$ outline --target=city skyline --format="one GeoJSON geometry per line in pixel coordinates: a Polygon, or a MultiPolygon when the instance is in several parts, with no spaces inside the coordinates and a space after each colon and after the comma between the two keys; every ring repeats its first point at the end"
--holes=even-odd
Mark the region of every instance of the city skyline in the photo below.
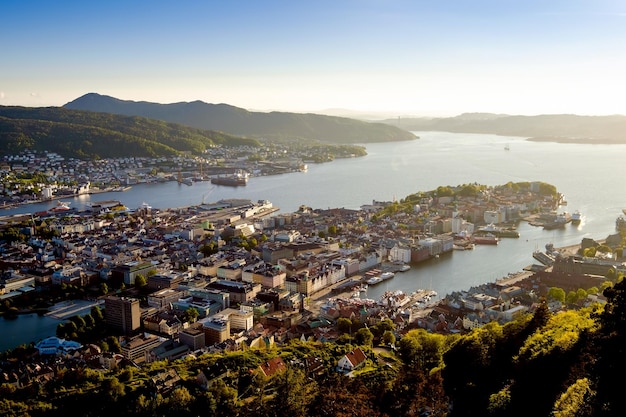
{"type": "Polygon", "coordinates": [[[178,3],[152,1],[89,3],[69,1],[51,3],[38,0],[29,2],[8,2],[0,7],[4,19],[0,32],[5,41],[0,69],[0,104],[32,107],[61,106],[91,91],[125,100],[165,103],[199,101],[228,104],[255,111],[323,112],[328,109],[347,109],[359,112],[377,112],[400,116],[451,116],[465,112],[487,112],[530,115],[565,113],[591,115],[626,114],[626,86],[620,81],[626,62],[619,52],[626,34],[626,7],[611,1],[553,1],[542,2],[460,1],[436,2],[399,0],[361,0],[301,2],[253,1],[178,3]]]}

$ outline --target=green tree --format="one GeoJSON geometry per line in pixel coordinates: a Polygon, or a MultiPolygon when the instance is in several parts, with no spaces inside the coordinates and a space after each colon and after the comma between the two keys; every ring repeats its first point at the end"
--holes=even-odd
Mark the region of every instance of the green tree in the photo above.
{"type": "Polygon", "coordinates": [[[591,388],[590,382],[587,378],[577,379],[575,383],[568,387],[566,391],[559,397],[555,403],[552,415],[555,417],[576,417],[584,415],[593,415],[593,410],[589,405],[595,393],[591,388]]]}
{"type": "Polygon", "coordinates": [[[555,287],[551,287],[548,291],[547,295],[548,299],[561,302],[562,303],[566,302],[565,301],[566,296],[565,291],[561,288],[555,287]]]}
{"type": "Polygon", "coordinates": [[[392,330],[387,330],[383,333],[382,338],[382,342],[386,345],[392,345],[395,343],[396,339],[395,335],[392,330]]]}
{"type": "Polygon", "coordinates": [[[185,310],[183,317],[183,321],[186,321],[190,323],[194,323],[197,319],[199,315],[198,311],[194,308],[190,307],[185,310]]]}
{"type": "Polygon", "coordinates": [[[365,327],[358,329],[355,335],[355,340],[357,344],[365,346],[371,346],[374,338],[374,336],[370,329],[366,327],[365,327]]]}
{"type": "Polygon", "coordinates": [[[306,417],[310,415],[309,409],[313,401],[318,390],[316,382],[307,378],[303,371],[289,366],[285,371],[275,376],[272,381],[276,388],[276,393],[269,402],[268,406],[271,411],[271,415],[279,417],[306,417]]]}
{"type": "Polygon", "coordinates": [[[349,318],[342,317],[337,320],[337,329],[342,333],[347,333],[351,332],[352,326],[352,322],[349,318]]]}
{"type": "Polygon", "coordinates": [[[91,308],[91,315],[97,323],[98,322],[102,322],[104,319],[104,317],[102,311],[100,307],[96,305],[91,308]]]}
{"type": "Polygon", "coordinates": [[[103,380],[101,387],[101,392],[110,400],[115,402],[122,398],[125,394],[125,388],[124,384],[119,381],[116,377],[111,377],[103,380]]]}
{"type": "Polygon", "coordinates": [[[489,399],[488,410],[491,415],[505,415],[506,409],[510,405],[511,399],[511,395],[509,387],[506,387],[494,394],[490,395],[489,399]]]}
{"type": "Polygon", "coordinates": [[[182,413],[188,412],[193,399],[192,395],[187,388],[183,387],[178,387],[173,390],[169,395],[167,399],[167,405],[168,415],[176,415],[182,413]]]}
{"type": "Polygon", "coordinates": [[[139,274],[135,277],[135,281],[134,284],[137,289],[142,288],[146,286],[147,285],[147,281],[146,277],[141,274],[139,274]]]}

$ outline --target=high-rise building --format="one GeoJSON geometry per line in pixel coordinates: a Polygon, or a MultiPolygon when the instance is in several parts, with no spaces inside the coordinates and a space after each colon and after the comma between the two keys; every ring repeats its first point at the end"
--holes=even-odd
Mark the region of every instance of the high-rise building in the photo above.
{"type": "Polygon", "coordinates": [[[139,300],[134,298],[110,296],[105,298],[105,307],[104,314],[107,325],[124,333],[125,334],[131,334],[140,328],[141,324],[141,314],[139,300]]]}

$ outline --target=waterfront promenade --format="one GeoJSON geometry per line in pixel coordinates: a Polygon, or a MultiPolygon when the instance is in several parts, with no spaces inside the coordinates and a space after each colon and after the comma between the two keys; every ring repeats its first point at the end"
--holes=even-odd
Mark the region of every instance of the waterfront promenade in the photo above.
{"type": "Polygon", "coordinates": [[[91,301],[83,300],[70,300],[58,303],[51,307],[45,316],[60,320],[64,320],[76,315],[84,315],[90,313],[91,309],[96,306],[103,308],[104,300],[95,300],[91,301]]]}

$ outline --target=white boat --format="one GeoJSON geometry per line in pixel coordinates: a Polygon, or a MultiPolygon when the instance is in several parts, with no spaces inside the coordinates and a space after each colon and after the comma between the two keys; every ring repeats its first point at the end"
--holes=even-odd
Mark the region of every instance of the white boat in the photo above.
{"type": "Polygon", "coordinates": [[[375,285],[383,281],[381,277],[379,276],[375,276],[370,278],[365,282],[369,285],[375,285]]]}
{"type": "Polygon", "coordinates": [[[69,208],[70,203],[69,202],[57,201],[57,205],[49,210],[51,212],[62,212],[70,210],[70,206],[69,208]]]}
{"type": "Polygon", "coordinates": [[[570,219],[573,225],[574,224],[578,224],[581,222],[582,218],[582,215],[578,210],[571,214],[571,218],[570,219]]]}
{"type": "Polygon", "coordinates": [[[396,275],[392,272],[388,271],[387,272],[383,272],[380,276],[381,279],[384,280],[390,279],[394,277],[396,275]]]}

